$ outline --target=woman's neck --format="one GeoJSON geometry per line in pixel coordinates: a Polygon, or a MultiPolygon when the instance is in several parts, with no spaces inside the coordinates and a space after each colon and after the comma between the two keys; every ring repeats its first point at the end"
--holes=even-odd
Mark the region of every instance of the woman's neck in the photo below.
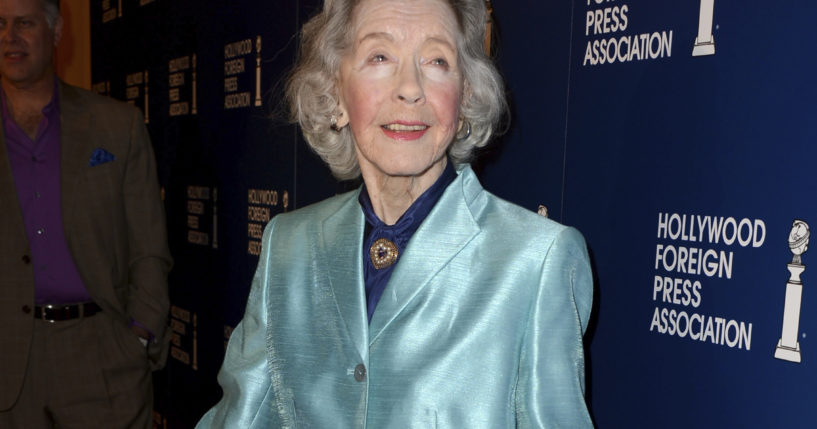
{"type": "Polygon", "coordinates": [[[435,183],[445,169],[447,161],[444,157],[442,162],[436,163],[420,175],[412,176],[392,176],[375,169],[362,169],[362,174],[373,209],[378,218],[388,225],[394,225],[414,202],[418,198],[435,183]]]}

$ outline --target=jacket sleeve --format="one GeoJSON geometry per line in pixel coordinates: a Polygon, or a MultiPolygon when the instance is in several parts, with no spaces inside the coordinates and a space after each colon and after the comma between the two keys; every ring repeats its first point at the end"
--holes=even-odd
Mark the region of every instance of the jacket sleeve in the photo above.
{"type": "Polygon", "coordinates": [[[141,113],[134,108],[130,121],[128,153],[123,186],[124,208],[127,223],[129,292],[127,306],[129,317],[152,332],[157,340],[151,344],[148,351],[153,369],[158,369],[162,367],[166,358],[170,335],[167,325],[169,302],[167,276],[172,263],[167,243],[167,234],[164,211],[157,176],[157,168],[149,136],[141,113]]]}
{"type": "Polygon", "coordinates": [[[272,386],[272,373],[269,365],[266,344],[268,320],[269,296],[267,288],[270,254],[268,246],[275,219],[265,229],[263,241],[264,245],[252,284],[244,316],[231,335],[223,364],[217,379],[223,390],[222,399],[202,417],[196,428],[262,428],[283,427],[276,423],[277,413],[273,413],[274,396],[272,386]]]}
{"type": "Polygon", "coordinates": [[[566,228],[557,235],[549,249],[543,262],[538,292],[531,308],[521,352],[516,402],[518,428],[593,428],[585,400],[584,354],[582,338],[587,326],[592,305],[593,286],[591,269],[585,243],[580,233],[572,228],[566,228]]]}

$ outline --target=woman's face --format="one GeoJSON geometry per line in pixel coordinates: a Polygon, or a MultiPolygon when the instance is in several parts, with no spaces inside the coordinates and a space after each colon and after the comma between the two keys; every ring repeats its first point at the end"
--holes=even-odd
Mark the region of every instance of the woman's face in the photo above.
{"type": "Polygon", "coordinates": [[[357,6],[353,19],[353,43],[341,62],[339,86],[339,101],[343,114],[341,125],[349,121],[364,178],[375,176],[421,176],[428,173],[436,177],[442,170],[446,150],[456,134],[463,85],[457,54],[458,29],[455,17],[447,4],[440,0],[364,0],[357,6]]]}

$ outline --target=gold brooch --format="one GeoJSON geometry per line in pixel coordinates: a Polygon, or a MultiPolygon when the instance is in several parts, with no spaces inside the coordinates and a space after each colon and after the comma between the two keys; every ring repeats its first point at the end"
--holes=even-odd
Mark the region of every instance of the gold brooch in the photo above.
{"type": "Polygon", "coordinates": [[[370,257],[373,264],[376,269],[380,269],[388,267],[395,263],[399,254],[397,246],[389,240],[381,237],[380,239],[376,240],[370,248],[370,257]]]}

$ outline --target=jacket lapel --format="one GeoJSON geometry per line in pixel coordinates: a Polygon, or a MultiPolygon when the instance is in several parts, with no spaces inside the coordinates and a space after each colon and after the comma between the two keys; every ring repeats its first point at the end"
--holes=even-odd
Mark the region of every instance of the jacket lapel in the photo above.
{"type": "MultiPolygon", "coordinates": [[[[4,212],[0,226],[0,236],[4,240],[14,240],[15,246],[10,246],[7,248],[15,248],[16,244],[20,244],[27,247],[28,243],[23,218],[13,174],[11,168],[9,156],[4,134],[4,124],[0,123],[0,206],[4,212]]],[[[2,257],[8,257],[12,256],[17,257],[21,255],[2,255],[2,257]]]]}
{"type": "Polygon", "coordinates": [[[321,258],[328,266],[329,278],[337,308],[349,334],[349,338],[364,359],[368,358],[367,346],[368,326],[362,270],[362,246],[364,219],[357,197],[358,193],[354,192],[339,210],[324,220],[322,225],[323,251],[321,258]]]}
{"type": "Polygon", "coordinates": [[[395,319],[412,300],[419,296],[432,278],[462,249],[479,233],[480,229],[472,214],[471,205],[482,189],[470,168],[466,166],[461,169],[459,176],[448,188],[411,239],[404,253],[401,257],[378,304],[369,327],[369,343],[372,344],[386,327],[395,319]]]}
{"type": "Polygon", "coordinates": [[[19,202],[13,175],[11,168],[9,156],[4,134],[4,124],[0,123],[0,172],[3,172],[0,175],[0,202],[5,211],[13,210],[20,213],[19,202]]]}
{"type": "MultiPolygon", "coordinates": [[[[59,101],[60,105],[61,149],[61,201],[63,221],[63,225],[72,225],[71,218],[80,182],[87,168],[93,150],[94,140],[89,131],[92,127],[90,112],[84,109],[77,93],[60,82],[60,90],[59,101]]],[[[66,237],[70,240],[70,228],[65,228],[66,237]]]]}

